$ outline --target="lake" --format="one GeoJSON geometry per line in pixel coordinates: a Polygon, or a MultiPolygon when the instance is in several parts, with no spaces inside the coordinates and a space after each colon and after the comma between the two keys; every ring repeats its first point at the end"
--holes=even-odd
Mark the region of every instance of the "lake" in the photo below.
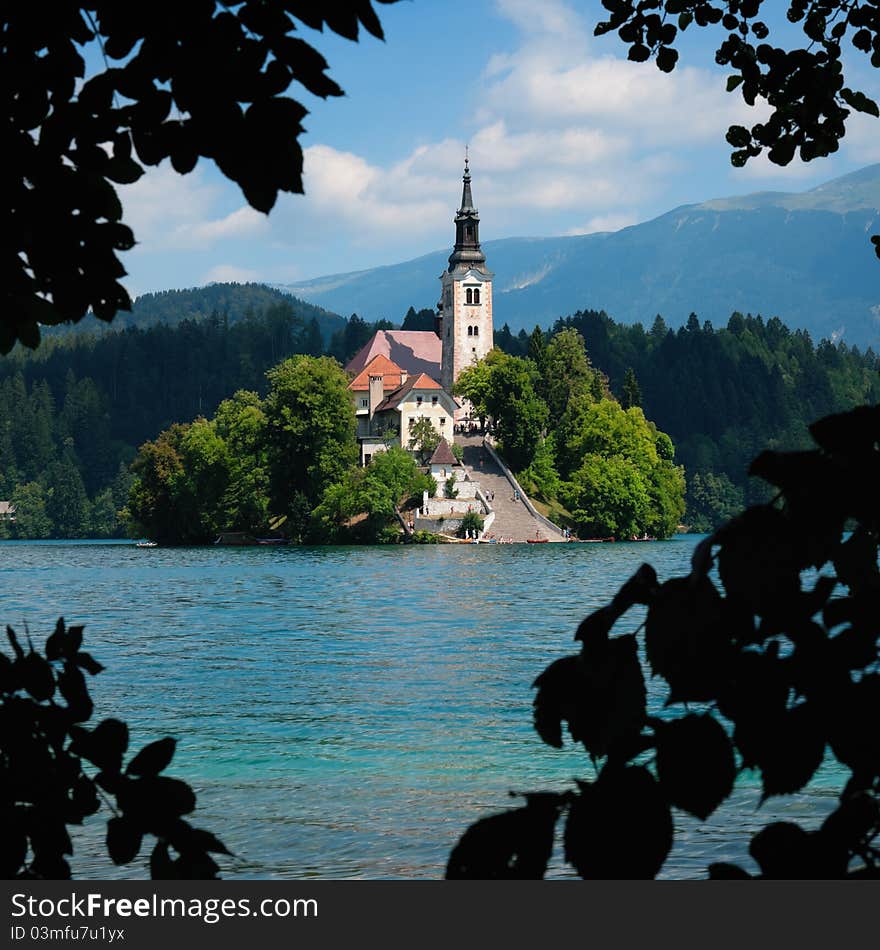
{"type": "MultiPolygon", "coordinates": [[[[170,733],[181,740],[168,774],[189,780],[199,795],[194,824],[217,832],[237,857],[224,860],[222,875],[231,878],[441,878],[449,851],[470,822],[513,805],[508,790],[565,789],[574,776],[592,777],[593,767],[579,746],[556,751],[542,744],[531,726],[532,681],[552,659],[577,651],[572,636],[583,615],[606,603],[643,560],[651,561],[662,579],[687,572],[695,536],[654,543],[286,548],[136,548],[130,543],[68,542],[0,542],[4,621],[44,642],[59,615],[86,626],[84,647],[108,668],[90,683],[97,710],[92,723],[112,714],[130,723],[133,749],[170,733]]],[[[834,768],[827,764],[810,793],[773,799],[759,809],[759,788],[746,776],[729,802],[705,823],[676,812],[676,844],[663,873],[676,878],[703,876],[711,860],[745,860],[750,833],[774,817],[802,821],[810,828],[834,807],[834,768]]],[[[114,869],[103,848],[104,823],[99,812],[75,838],[74,877],[146,877],[145,860],[114,869]]],[[[570,876],[557,847],[550,877],[570,876]]],[[[666,695],[649,682],[649,700],[657,709],[666,695]]],[[[642,617],[635,614],[620,625],[621,632],[636,629],[642,617]]]]}

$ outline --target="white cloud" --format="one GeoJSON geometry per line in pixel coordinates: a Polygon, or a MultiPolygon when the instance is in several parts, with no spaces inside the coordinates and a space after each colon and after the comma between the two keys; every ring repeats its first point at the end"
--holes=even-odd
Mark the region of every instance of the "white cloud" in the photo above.
{"type": "Polygon", "coordinates": [[[539,4],[531,0],[496,0],[496,7],[501,15],[512,21],[525,33],[550,35],[555,38],[570,38],[574,36],[580,37],[583,32],[583,23],[571,8],[560,0],[540,0],[539,4]]]}
{"type": "Polygon", "coordinates": [[[219,240],[251,238],[268,233],[269,227],[268,216],[255,210],[246,205],[222,218],[178,226],[171,238],[177,243],[184,243],[194,246],[202,246],[213,243],[219,240]]]}
{"type": "Polygon", "coordinates": [[[143,176],[134,184],[119,187],[119,194],[125,210],[124,220],[133,229],[136,239],[143,244],[158,245],[167,241],[169,235],[182,228],[193,227],[204,221],[211,213],[222,192],[221,187],[208,183],[203,166],[199,166],[187,175],[178,175],[166,161],[154,168],[148,168],[143,176]]]}
{"type": "Polygon", "coordinates": [[[842,143],[842,147],[853,161],[866,164],[880,162],[880,128],[878,128],[878,119],[869,115],[853,112],[847,121],[847,131],[842,143]]]}
{"type": "Polygon", "coordinates": [[[125,209],[124,219],[132,228],[138,243],[156,249],[198,250],[207,248],[220,241],[255,238],[269,233],[268,217],[245,205],[228,214],[218,216],[218,205],[229,196],[232,186],[218,181],[210,182],[205,166],[200,166],[188,175],[180,175],[165,161],[158,167],[148,168],[143,176],[134,184],[120,188],[120,196],[125,209]]]}

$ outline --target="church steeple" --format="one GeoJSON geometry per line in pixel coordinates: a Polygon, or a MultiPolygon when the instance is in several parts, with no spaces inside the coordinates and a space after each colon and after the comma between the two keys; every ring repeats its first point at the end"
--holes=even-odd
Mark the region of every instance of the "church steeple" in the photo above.
{"type": "MultiPolygon", "coordinates": [[[[465,159],[461,205],[455,216],[456,242],[447,267],[441,275],[441,297],[438,307],[437,333],[442,343],[442,353],[440,383],[450,393],[461,371],[486,356],[493,346],[493,311],[492,292],[493,274],[488,268],[479,241],[479,215],[473,201],[468,155],[465,159]]],[[[465,403],[455,414],[455,421],[459,420],[473,409],[465,403]]]]}
{"type": "Polygon", "coordinates": [[[485,257],[480,248],[479,237],[479,214],[474,206],[471,189],[471,177],[469,169],[469,160],[466,152],[463,180],[462,202],[454,220],[456,227],[456,239],[453,252],[449,258],[449,271],[452,272],[459,265],[485,271],[485,257]]]}

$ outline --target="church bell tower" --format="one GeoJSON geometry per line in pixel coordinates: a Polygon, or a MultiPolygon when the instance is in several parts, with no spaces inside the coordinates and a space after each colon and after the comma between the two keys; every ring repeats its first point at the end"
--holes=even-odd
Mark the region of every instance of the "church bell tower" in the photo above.
{"type": "Polygon", "coordinates": [[[492,284],[493,273],[488,270],[479,240],[479,215],[473,203],[468,159],[466,156],[463,177],[463,188],[461,205],[455,217],[456,237],[448,268],[441,275],[441,298],[438,305],[439,321],[439,334],[442,342],[441,385],[450,392],[461,370],[486,356],[493,347],[492,284]]]}

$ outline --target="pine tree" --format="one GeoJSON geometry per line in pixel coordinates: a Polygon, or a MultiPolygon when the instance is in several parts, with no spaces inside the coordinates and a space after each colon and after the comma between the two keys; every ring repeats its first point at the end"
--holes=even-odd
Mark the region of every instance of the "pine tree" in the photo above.
{"type": "Polygon", "coordinates": [[[630,366],[625,372],[620,401],[623,408],[628,409],[634,406],[641,406],[642,397],[641,392],[634,370],[630,366]]]}

